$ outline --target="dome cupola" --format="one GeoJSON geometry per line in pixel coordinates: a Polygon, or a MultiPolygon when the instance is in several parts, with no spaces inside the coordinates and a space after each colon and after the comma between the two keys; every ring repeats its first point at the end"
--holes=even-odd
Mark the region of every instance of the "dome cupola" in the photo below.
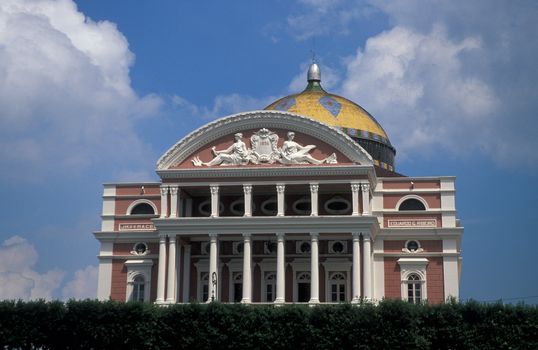
{"type": "Polygon", "coordinates": [[[395,149],[391,144],[385,131],[372,115],[359,105],[343,97],[326,92],[321,85],[321,72],[319,67],[316,63],[312,63],[307,74],[307,86],[302,92],[283,97],[267,106],[265,110],[274,110],[285,111],[305,116],[316,120],[338,129],[345,133],[361,145],[372,157],[377,165],[390,171],[394,171],[394,163],[395,149]]]}

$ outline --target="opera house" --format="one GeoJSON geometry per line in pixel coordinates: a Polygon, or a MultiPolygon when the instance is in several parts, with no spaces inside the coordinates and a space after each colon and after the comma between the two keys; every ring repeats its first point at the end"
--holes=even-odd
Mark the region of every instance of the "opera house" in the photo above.
{"type": "Polygon", "coordinates": [[[456,215],[455,200],[455,178],[451,176],[413,177],[399,174],[394,167],[395,150],[382,126],[366,110],[348,99],[327,92],[322,88],[320,68],[313,62],[308,72],[307,86],[302,92],[281,98],[263,109],[222,117],[195,130],[171,146],[155,165],[160,181],[133,183],[104,183],[101,229],[93,234],[100,243],[98,299],[149,301],[161,304],[211,301],[253,303],[319,303],[358,302],[362,299],[376,301],[384,298],[401,299],[413,302],[441,303],[449,297],[458,298],[461,269],[461,239],[463,232],[456,215]]]}

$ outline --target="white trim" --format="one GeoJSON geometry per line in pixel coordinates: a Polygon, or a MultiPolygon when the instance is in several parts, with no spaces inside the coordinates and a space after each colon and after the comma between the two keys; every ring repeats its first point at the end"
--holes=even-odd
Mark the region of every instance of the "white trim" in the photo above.
{"type": "Polygon", "coordinates": [[[312,136],[334,148],[355,163],[373,165],[373,159],[362,147],[347,135],[340,131],[316,120],[295,114],[278,111],[251,111],[228,116],[218,119],[195,130],[179,141],[161,156],[157,163],[157,170],[169,169],[176,164],[180,164],[202,147],[222,137],[239,131],[260,128],[269,128],[286,129],[312,136]]]}
{"type": "Polygon", "coordinates": [[[291,265],[292,269],[293,276],[292,281],[293,297],[292,301],[297,303],[298,299],[298,292],[297,277],[298,273],[311,273],[310,258],[296,258],[288,265],[291,265]]]}
{"type": "MultiPolygon", "coordinates": [[[[419,201],[424,205],[426,211],[430,209],[426,201],[420,196],[413,194],[408,194],[410,195],[406,195],[401,198],[400,198],[395,207],[398,211],[402,211],[399,209],[403,202],[409,199],[415,199],[419,201]]],[[[421,210],[415,210],[414,213],[415,211],[420,212],[425,212],[421,210]]],[[[408,212],[410,211],[406,211],[404,212],[408,212]]]]}
{"type": "Polygon", "coordinates": [[[273,293],[275,301],[276,299],[277,277],[277,263],[276,257],[271,258],[265,258],[261,260],[258,264],[260,268],[261,278],[261,302],[275,302],[266,300],[266,295],[265,291],[266,289],[266,285],[265,274],[271,273],[275,274],[274,284],[274,288],[273,293]]]}
{"type": "Polygon", "coordinates": [[[323,265],[324,269],[325,302],[331,302],[330,297],[330,292],[329,288],[330,284],[330,277],[332,274],[339,273],[343,272],[345,276],[346,296],[346,300],[344,301],[350,302],[352,299],[351,280],[352,276],[352,262],[345,258],[328,258],[320,264],[323,265]]]}
{"type": "Polygon", "coordinates": [[[125,215],[131,216],[132,215],[131,213],[134,208],[135,207],[139,204],[143,204],[144,203],[149,205],[153,208],[154,212],[154,214],[146,214],[149,215],[159,215],[158,210],[155,204],[151,201],[147,199],[143,198],[141,199],[139,199],[132,202],[127,209],[125,215]]]}
{"type": "MultiPolygon", "coordinates": [[[[233,303],[234,301],[234,274],[243,274],[243,258],[234,258],[225,264],[228,268],[228,275],[229,273],[228,280],[228,302],[233,303]]],[[[243,243],[242,241],[237,243],[243,243]]],[[[243,281],[243,278],[240,279],[243,281]]]]}
{"type": "Polygon", "coordinates": [[[125,261],[125,265],[127,269],[127,276],[126,301],[130,301],[132,296],[134,279],[140,275],[144,278],[144,301],[149,303],[151,292],[151,269],[153,265],[153,259],[133,259],[125,261]]]}
{"type": "Polygon", "coordinates": [[[418,257],[410,258],[399,258],[397,261],[400,266],[401,290],[401,296],[402,300],[407,301],[407,295],[408,277],[412,274],[417,274],[421,279],[421,301],[426,300],[427,298],[427,278],[426,269],[429,262],[427,258],[416,258],[418,257]]]}

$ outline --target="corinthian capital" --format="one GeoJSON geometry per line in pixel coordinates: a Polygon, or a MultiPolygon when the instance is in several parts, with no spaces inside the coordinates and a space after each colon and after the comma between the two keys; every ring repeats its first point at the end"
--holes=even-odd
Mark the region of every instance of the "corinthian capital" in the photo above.
{"type": "Polygon", "coordinates": [[[211,194],[218,194],[219,192],[219,186],[217,185],[211,185],[210,188],[211,194]]]}
{"type": "Polygon", "coordinates": [[[370,185],[367,183],[363,183],[361,186],[363,192],[368,192],[370,188],[370,185]]]}
{"type": "Polygon", "coordinates": [[[161,195],[163,196],[167,195],[169,190],[169,187],[167,186],[162,186],[160,187],[161,195]]]}

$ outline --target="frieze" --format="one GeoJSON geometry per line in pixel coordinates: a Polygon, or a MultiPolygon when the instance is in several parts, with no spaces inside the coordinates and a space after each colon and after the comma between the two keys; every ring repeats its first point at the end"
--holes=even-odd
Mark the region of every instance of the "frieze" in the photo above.
{"type": "Polygon", "coordinates": [[[287,139],[283,144],[281,148],[278,148],[278,142],[279,138],[278,134],[265,128],[262,128],[250,137],[251,148],[249,149],[243,140],[243,133],[236,133],[234,136],[234,143],[226,149],[218,151],[214,145],[211,149],[213,155],[213,159],[207,162],[203,162],[197,155],[191,159],[193,165],[198,167],[205,166],[209,167],[214,166],[234,166],[252,164],[273,164],[276,162],[286,165],[305,164],[312,164],[316,165],[325,164],[337,164],[336,154],[332,153],[329,157],[322,159],[316,159],[309,153],[317,146],[313,145],[308,145],[304,146],[294,141],[295,133],[290,130],[287,134],[287,139]]]}

